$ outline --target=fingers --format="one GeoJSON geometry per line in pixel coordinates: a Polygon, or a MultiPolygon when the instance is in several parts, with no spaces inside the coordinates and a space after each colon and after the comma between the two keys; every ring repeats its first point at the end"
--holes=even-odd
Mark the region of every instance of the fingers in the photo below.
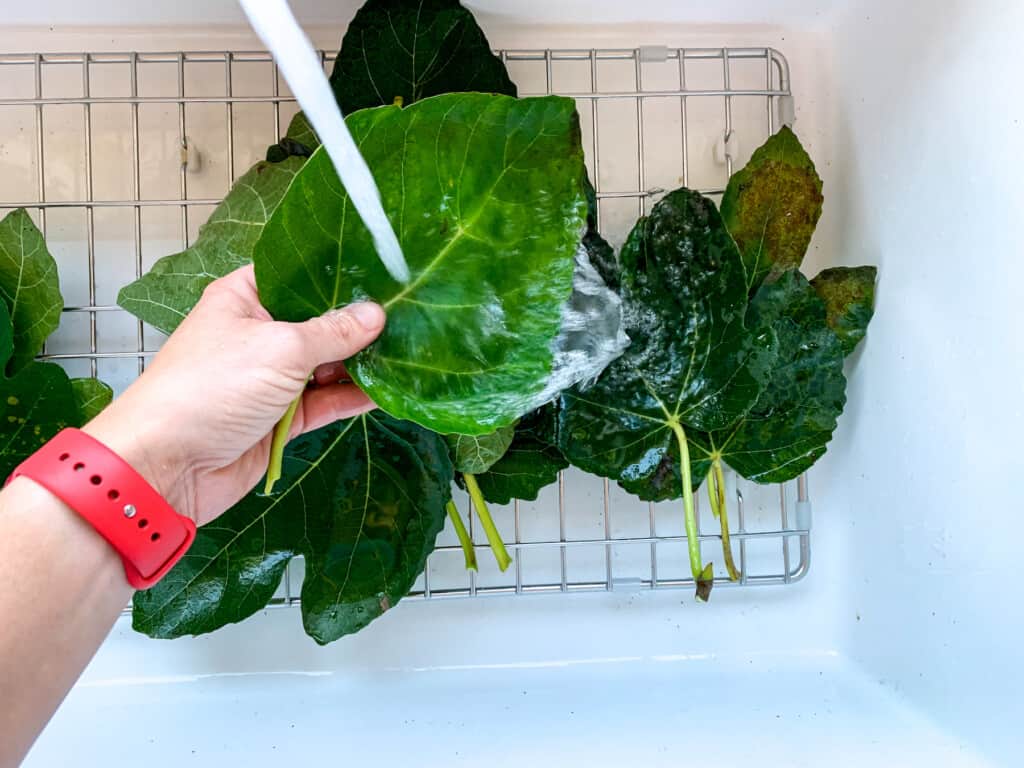
{"type": "Polygon", "coordinates": [[[334,361],[320,365],[314,370],[313,377],[316,385],[321,386],[338,383],[340,381],[349,379],[347,370],[343,361],[334,361]]]}
{"type": "Polygon", "coordinates": [[[341,419],[352,417],[374,409],[376,405],[355,384],[336,384],[329,386],[308,389],[303,396],[301,411],[301,424],[297,418],[294,424],[292,437],[315,430],[341,419]]]}
{"type": "Polygon", "coordinates": [[[366,302],[354,304],[295,325],[301,333],[307,370],[313,370],[322,364],[347,359],[374,341],[383,329],[385,318],[383,309],[375,303],[366,302]]]}

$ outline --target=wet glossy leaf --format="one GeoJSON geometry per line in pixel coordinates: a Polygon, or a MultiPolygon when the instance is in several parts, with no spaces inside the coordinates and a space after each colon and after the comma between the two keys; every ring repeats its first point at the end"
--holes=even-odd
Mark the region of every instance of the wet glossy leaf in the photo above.
{"type": "Polygon", "coordinates": [[[742,255],[749,294],[753,294],[768,274],[779,274],[802,263],[822,209],[822,183],[810,158],[791,129],[785,125],[755,152],[746,166],[731,177],[721,203],[722,218],[736,241],[742,255]]]}
{"type": "Polygon", "coordinates": [[[508,426],[489,434],[476,436],[468,435],[450,435],[446,437],[450,450],[454,467],[460,473],[480,474],[485,472],[504,455],[512,442],[515,431],[514,427],[508,426]]]}
{"type": "Polygon", "coordinates": [[[305,557],[305,575],[301,595],[303,620],[307,633],[322,644],[361,629],[404,597],[421,571],[443,524],[453,471],[443,439],[410,423],[397,421],[379,411],[332,425],[294,440],[287,449],[279,492],[269,497],[251,493],[222,517],[202,528],[189,552],[157,586],[134,597],[133,627],[157,638],[209,632],[232,622],[241,621],[264,607],[277,589],[289,559],[300,554],[305,557]]]}
{"type": "Polygon", "coordinates": [[[2,373],[14,350],[14,333],[6,303],[0,301],[0,476],[6,478],[23,461],[62,429],[79,423],[79,416],[68,377],[60,366],[50,363],[30,362],[10,377],[2,373]]]}
{"type": "Polygon", "coordinates": [[[499,58],[492,54],[490,45],[470,12],[455,0],[367,0],[355,15],[346,32],[330,80],[337,100],[344,114],[369,107],[394,104],[397,97],[407,106],[423,98],[444,93],[463,92],[498,93],[515,96],[516,90],[499,58]]]}
{"type": "Polygon", "coordinates": [[[850,267],[827,268],[810,282],[825,304],[829,326],[837,335],[842,345],[844,354],[849,356],[864,337],[874,311],[875,287],[877,269],[872,266],[850,267]]]}
{"type": "Polygon", "coordinates": [[[270,215],[277,206],[295,175],[305,162],[305,158],[293,157],[279,163],[259,162],[238,180],[201,229],[195,243],[184,251],[161,258],[146,275],[121,289],[117,303],[132,314],[165,333],[171,333],[197,303],[207,285],[216,279],[251,261],[253,247],[270,215]]]}
{"type": "Polygon", "coordinates": [[[547,391],[554,358],[552,343],[562,328],[562,308],[572,292],[576,251],[584,224],[585,202],[582,191],[582,154],[574,101],[557,97],[520,100],[479,94],[451,94],[431,98],[405,108],[381,107],[352,114],[347,123],[380,187],[381,196],[412,272],[409,285],[395,283],[380,263],[364,225],[352,209],[327,155],[321,150],[308,160],[264,230],[253,255],[261,301],[277,319],[300,321],[359,299],[373,298],[386,308],[389,320],[379,341],[347,362],[350,375],[384,410],[444,434],[484,434],[508,425],[554,395],[547,391]]]}
{"type": "Polygon", "coordinates": [[[100,413],[113,400],[113,391],[109,386],[95,378],[75,378],[70,381],[76,406],[79,413],[78,426],[83,425],[100,413]]]}
{"type": "Polygon", "coordinates": [[[783,274],[777,281],[763,284],[750,305],[749,324],[770,326],[777,337],[777,358],[768,385],[749,412],[739,421],[727,429],[709,434],[689,432],[693,457],[708,460],[717,454],[742,476],[759,483],[776,483],[791,480],[812,466],[825,452],[845,403],[846,381],[843,372],[843,351],[839,340],[826,323],[825,305],[805,278],[796,269],[783,274]]]}
{"type": "Polygon", "coordinates": [[[47,248],[42,235],[24,209],[18,209],[8,214],[0,223],[0,297],[6,305],[13,328],[13,349],[8,366],[8,373],[14,374],[29,363],[40,353],[47,338],[58,327],[63,301],[60,291],[56,263],[47,248]]]}
{"type": "Polygon", "coordinates": [[[657,494],[664,485],[664,461],[671,460],[674,424],[689,429],[720,429],[736,421],[754,403],[765,384],[773,356],[771,333],[749,331],[744,323],[747,299],[743,268],[738,251],[712,202],[683,188],[668,195],[654,207],[651,216],[640,220],[624,245],[620,258],[624,311],[631,344],[622,357],[611,364],[594,386],[564,393],[558,442],[567,459],[581,468],[618,481],[636,493],[647,483],[657,483],[648,493],[657,494]]]}
{"type": "Polygon", "coordinates": [[[556,482],[559,472],[570,464],[562,455],[556,444],[556,409],[550,404],[524,417],[516,427],[512,443],[504,454],[487,472],[477,475],[477,481],[486,501],[497,504],[506,504],[515,499],[531,501],[536,499],[541,489],[556,482]]]}

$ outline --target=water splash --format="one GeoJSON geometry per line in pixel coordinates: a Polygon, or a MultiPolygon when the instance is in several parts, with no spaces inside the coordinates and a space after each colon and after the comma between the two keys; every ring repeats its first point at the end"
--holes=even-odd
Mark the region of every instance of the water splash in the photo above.
{"type": "Polygon", "coordinates": [[[286,0],[239,0],[253,28],[270,51],[307,118],[319,136],[354,206],[371,234],[379,257],[390,275],[400,283],[409,283],[410,272],[393,229],[383,209],[378,188],[369,169],[349,133],[316,53],[294,17],[286,0]]]}
{"type": "Polygon", "coordinates": [[[619,295],[609,288],[591,263],[587,250],[581,242],[576,251],[572,293],[562,310],[562,324],[559,334],[552,343],[553,360],[551,373],[544,389],[534,400],[533,407],[539,407],[573,385],[580,384],[585,387],[592,383],[610,363],[622,354],[631,341],[623,330],[622,303],[619,295]]]}

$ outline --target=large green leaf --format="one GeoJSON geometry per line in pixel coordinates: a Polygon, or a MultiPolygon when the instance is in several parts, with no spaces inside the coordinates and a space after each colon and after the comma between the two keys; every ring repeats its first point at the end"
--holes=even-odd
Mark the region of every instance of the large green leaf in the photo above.
{"type": "Polygon", "coordinates": [[[722,460],[744,477],[759,483],[786,482],[807,470],[825,452],[845,403],[846,381],[843,372],[843,351],[839,340],[826,323],[826,306],[798,270],[790,270],[775,281],[762,285],[751,304],[747,323],[770,326],[777,338],[777,358],[768,385],[749,412],[735,424],[724,430],[708,434],[690,431],[692,456],[707,461],[722,460]]]}
{"type": "Polygon", "coordinates": [[[652,477],[673,441],[672,423],[703,430],[724,428],[742,416],[758,397],[767,379],[772,357],[770,332],[751,333],[743,323],[747,304],[743,270],[739,255],[712,202],[685,188],[671,193],[656,205],[650,217],[639,220],[621,252],[624,312],[631,344],[621,358],[612,363],[594,386],[564,393],[559,441],[566,458],[583,469],[621,481],[626,486],[652,477]]]}
{"type": "Polygon", "coordinates": [[[18,209],[8,214],[0,223],[0,297],[6,305],[13,328],[13,348],[8,365],[8,372],[13,374],[28,364],[40,353],[47,338],[58,326],[63,305],[60,290],[56,263],[47,248],[42,235],[24,209],[18,209]]]}
{"type": "Polygon", "coordinates": [[[867,327],[873,315],[877,269],[872,266],[850,267],[838,267],[824,270],[810,282],[825,304],[828,324],[839,338],[845,355],[851,354],[866,334],[867,327]]]}
{"type": "Polygon", "coordinates": [[[502,457],[485,472],[477,476],[477,482],[486,501],[498,504],[506,504],[515,499],[531,501],[537,498],[540,490],[556,481],[559,472],[569,464],[556,445],[555,429],[556,411],[554,406],[549,404],[526,416],[516,425],[513,441],[502,457]]]}
{"type": "Polygon", "coordinates": [[[111,388],[100,380],[93,378],[75,378],[70,381],[79,417],[78,424],[83,425],[100,413],[113,400],[113,392],[111,388]]]}
{"type": "Polygon", "coordinates": [[[134,597],[133,627],[153,637],[171,637],[208,632],[248,617],[265,606],[279,584],[289,559],[300,554],[305,556],[305,578],[301,592],[303,620],[307,633],[323,644],[361,629],[405,596],[421,571],[443,524],[453,471],[443,439],[410,423],[397,421],[378,411],[323,428],[293,441],[286,454],[280,492],[270,497],[252,493],[222,517],[200,529],[194,545],[174,569],[157,586],[134,597]]]}
{"type": "Polygon", "coordinates": [[[62,429],[79,423],[79,414],[68,377],[60,366],[49,363],[29,362],[10,378],[2,373],[14,350],[14,336],[10,315],[6,304],[0,301],[0,477],[6,478],[22,462],[62,429]]]}
{"type": "MultiPolygon", "coordinates": [[[[712,202],[691,190],[681,189],[669,194],[633,229],[620,256],[624,318],[632,344],[592,386],[563,393],[558,443],[567,459],[583,469],[616,480],[630,491],[640,490],[652,496],[663,492],[671,461],[680,462],[680,488],[691,485],[689,459],[684,453],[687,429],[718,430],[738,420],[749,408],[763,390],[774,355],[771,329],[748,330],[744,322],[747,305],[746,283],[740,255],[712,202]]],[[[702,565],[691,494],[683,494],[691,567],[699,598],[706,599],[711,587],[711,565],[702,565]]]]}
{"type": "Polygon", "coordinates": [[[742,253],[749,293],[753,294],[767,276],[800,267],[822,210],[822,183],[810,158],[791,129],[785,125],[755,152],[746,166],[731,177],[721,203],[722,218],[742,253]]]}
{"type": "Polygon", "coordinates": [[[489,43],[470,12],[456,0],[367,0],[359,10],[347,29],[330,79],[337,101],[345,114],[369,107],[395,104],[396,98],[408,105],[423,98],[444,93],[473,92],[498,93],[515,96],[516,90],[499,58],[492,54],[489,43]]]}
{"type": "Polygon", "coordinates": [[[295,175],[305,162],[303,157],[291,157],[279,163],[259,162],[238,180],[201,229],[195,243],[184,251],[161,258],[146,275],[121,289],[117,303],[132,314],[165,333],[171,333],[198,302],[205,287],[216,279],[251,261],[253,247],[269,217],[279,203],[295,175]]]}
{"type": "Polygon", "coordinates": [[[486,435],[447,435],[447,440],[456,472],[478,474],[485,472],[506,453],[513,440],[515,428],[509,425],[486,435]]]}
{"type": "Polygon", "coordinates": [[[406,286],[393,281],[380,263],[366,228],[353,210],[327,155],[318,149],[297,176],[255,245],[254,260],[261,301],[277,319],[299,321],[360,299],[375,299],[387,309],[389,321],[379,341],[347,362],[350,375],[383,410],[445,434],[484,434],[509,424],[552,397],[554,343],[562,327],[563,309],[573,288],[575,254],[583,228],[586,204],[581,186],[583,167],[578,123],[573,100],[556,97],[523,99],[477,94],[448,94],[424,100],[405,108],[384,107],[352,113],[347,123],[380,187],[381,196],[411,269],[412,281],[406,286]]]}

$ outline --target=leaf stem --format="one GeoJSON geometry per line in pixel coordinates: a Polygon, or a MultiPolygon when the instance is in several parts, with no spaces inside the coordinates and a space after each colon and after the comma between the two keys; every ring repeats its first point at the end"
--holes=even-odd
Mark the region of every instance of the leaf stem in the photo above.
{"type": "Polygon", "coordinates": [[[699,601],[706,602],[713,586],[713,571],[711,563],[703,566],[696,514],[693,500],[692,479],[687,439],[681,424],[673,419],[668,424],[676,436],[680,453],[680,467],[682,478],[682,489],[685,517],[685,526],[688,543],[688,549],[691,571],[696,584],[696,597],[699,601]]]}
{"type": "Polygon", "coordinates": [[[283,461],[283,455],[295,414],[302,398],[301,393],[290,405],[275,427],[272,440],[264,490],[264,495],[272,493],[274,486],[281,476],[283,461]]]}
{"type": "Polygon", "coordinates": [[[485,500],[474,475],[470,473],[463,473],[463,478],[468,492],[476,509],[500,571],[504,572],[512,562],[501,536],[497,529],[491,516],[485,500]]]}
{"type": "Polygon", "coordinates": [[[464,554],[465,562],[465,568],[468,570],[476,570],[478,569],[474,545],[462,520],[454,501],[449,500],[446,505],[447,514],[452,523],[464,554]]]}
{"type": "Polygon", "coordinates": [[[715,455],[712,459],[712,466],[708,473],[707,484],[709,498],[714,515],[719,520],[724,560],[731,581],[739,581],[740,573],[735,564],[731,548],[724,475],[720,456],[715,455]]]}

